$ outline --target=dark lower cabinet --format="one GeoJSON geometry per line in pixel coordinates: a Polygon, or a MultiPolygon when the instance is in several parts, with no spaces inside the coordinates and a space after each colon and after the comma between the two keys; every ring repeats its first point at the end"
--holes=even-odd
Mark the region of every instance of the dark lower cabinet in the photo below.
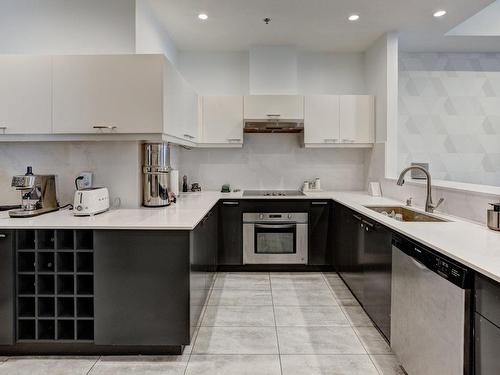
{"type": "Polygon", "coordinates": [[[475,284],[475,299],[474,346],[474,366],[476,375],[487,375],[500,373],[500,357],[498,351],[500,347],[500,284],[480,275],[476,275],[475,284]]]}
{"type": "Polygon", "coordinates": [[[309,247],[308,262],[309,265],[326,265],[331,264],[331,255],[329,251],[329,229],[331,204],[328,200],[320,201],[315,200],[310,202],[309,213],[309,219],[308,223],[309,229],[309,238],[308,249],[309,247]]]}
{"type": "Polygon", "coordinates": [[[190,234],[190,256],[191,260],[190,285],[190,325],[191,335],[193,334],[215,278],[215,274],[217,266],[217,252],[218,248],[217,243],[217,224],[217,209],[214,209],[205,216],[197,226],[190,234]]]}
{"type": "Polygon", "coordinates": [[[142,346],[188,345],[190,341],[190,250],[189,231],[143,231],[121,230],[97,230],[95,234],[94,282],[95,286],[95,345],[131,345],[142,346]]]}
{"type": "Polygon", "coordinates": [[[391,276],[392,232],[383,226],[340,204],[335,203],[333,210],[335,220],[332,227],[333,237],[333,265],[370,317],[388,340],[390,339],[391,276]]]}
{"type": "Polygon", "coordinates": [[[334,267],[354,294],[359,301],[363,300],[363,244],[362,239],[361,216],[348,208],[336,202],[333,209],[335,219],[333,226],[333,263],[334,267]]]}
{"type": "Polygon", "coordinates": [[[363,307],[374,322],[388,340],[390,339],[390,328],[391,298],[392,232],[376,222],[367,219],[363,219],[362,223],[364,231],[363,240],[364,249],[363,254],[363,295],[362,299],[363,307]]]}
{"type": "Polygon", "coordinates": [[[15,232],[10,230],[0,230],[0,345],[9,345],[14,343],[15,337],[15,317],[14,312],[15,290],[14,279],[15,281],[14,266],[14,236],[15,232]]]}
{"type": "Polygon", "coordinates": [[[218,231],[219,235],[218,262],[219,265],[243,265],[242,230],[242,211],[241,202],[237,200],[221,200],[219,208],[219,226],[218,231]]]}

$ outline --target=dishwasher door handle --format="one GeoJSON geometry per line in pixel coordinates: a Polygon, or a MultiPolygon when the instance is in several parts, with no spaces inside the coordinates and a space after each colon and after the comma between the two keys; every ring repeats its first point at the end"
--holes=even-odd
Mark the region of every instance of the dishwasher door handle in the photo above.
{"type": "Polygon", "coordinates": [[[410,257],[411,260],[414,265],[418,268],[423,271],[430,271],[424,264],[412,257],[410,257]]]}

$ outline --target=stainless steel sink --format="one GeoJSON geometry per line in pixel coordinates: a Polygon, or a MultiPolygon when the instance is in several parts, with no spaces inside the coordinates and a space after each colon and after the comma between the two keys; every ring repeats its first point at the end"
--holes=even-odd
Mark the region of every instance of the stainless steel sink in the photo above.
{"type": "Polygon", "coordinates": [[[409,208],[398,206],[364,206],[367,208],[374,211],[401,221],[408,222],[447,222],[448,220],[443,219],[424,213],[409,208]]]}

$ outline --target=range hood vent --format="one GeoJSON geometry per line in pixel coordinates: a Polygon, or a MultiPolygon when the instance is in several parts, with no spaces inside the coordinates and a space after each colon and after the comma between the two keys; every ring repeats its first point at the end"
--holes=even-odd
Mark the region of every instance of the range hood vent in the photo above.
{"type": "Polygon", "coordinates": [[[304,130],[304,120],[292,119],[248,119],[244,121],[244,132],[247,133],[302,133],[304,130]]]}

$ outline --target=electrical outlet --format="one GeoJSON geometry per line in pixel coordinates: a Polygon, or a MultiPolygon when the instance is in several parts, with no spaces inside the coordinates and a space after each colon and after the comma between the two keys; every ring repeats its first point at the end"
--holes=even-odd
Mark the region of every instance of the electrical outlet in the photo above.
{"type": "Polygon", "coordinates": [[[92,182],[93,176],[92,172],[82,172],[78,175],[84,178],[80,180],[79,179],[78,184],[79,188],[82,189],[88,188],[92,187],[92,182]]]}

